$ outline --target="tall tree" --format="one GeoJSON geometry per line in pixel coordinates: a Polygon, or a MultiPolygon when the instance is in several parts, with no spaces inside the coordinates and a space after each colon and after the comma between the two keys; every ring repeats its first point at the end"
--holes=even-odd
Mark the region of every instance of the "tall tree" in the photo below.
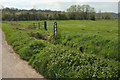
{"type": "Polygon", "coordinates": [[[94,13],[95,15],[95,12],[94,8],[93,8],[88,5],[81,5],[83,6],[77,5],[71,5],[73,6],[69,6],[71,7],[67,9],[67,12],[71,14],[70,15],[71,19],[87,19],[85,20],[89,19],[90,14],[94,14],[93,15],[91,15],[95,17],[94,13]]]}
{"type": "Polygon", "coordinates": [[[112,17],[112,15],[108,12],[104,12],[103,17],[103,19],[111,19],[112,17]]]}

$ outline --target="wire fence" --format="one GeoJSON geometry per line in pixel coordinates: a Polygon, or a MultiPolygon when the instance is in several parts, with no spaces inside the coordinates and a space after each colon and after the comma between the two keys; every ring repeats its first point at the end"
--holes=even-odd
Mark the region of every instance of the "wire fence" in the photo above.
{"type": "Polygon", "coordinates": [[[53,31],[54,35],[55,36],[56,36],[57,30],[57,22],[52,22],[40,21],[42,22],[33,23],[26,28],[30,29],[34,29],[45,30],[49,32],[50,33],[52,33],[53,31]]]}

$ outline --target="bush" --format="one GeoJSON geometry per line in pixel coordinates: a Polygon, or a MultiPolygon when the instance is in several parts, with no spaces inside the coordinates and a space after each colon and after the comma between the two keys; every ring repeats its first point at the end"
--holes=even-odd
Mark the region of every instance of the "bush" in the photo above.
{"type": "Polygon", "coordinates": [[[46,45],[44,41],[42,40],[33,40],[35,41],[30,41],[32,42],[28,44],[21,48],[18,52],[20,54],[21,58],[26,59],[24,60],[28,60],[35,54],[40,53],[41,50],[45,48],[43,47],[46,47],[46,45]]]}
{"type": "Polygon", "coordinates": [[[32,58],[31,59],[29,63],[30,64],[39,72],[45,76],[45,77],[50,78],[83,78],[81,79],[86,78],[109,78],[118,77],[118,63],[113,60],[114,61],[107,60],[109,59],[98,58],[97,56],[89,54],[82,54],[78,52],[73,51],[65,49],[61,47],[55,46],[51,47],[49,47],[45,48],[42,52],[39,53],[41,54],[37,54],[32,58]],[[115,64],[112,64],[113,63],[115,64]]]}
{"type": "Polygon", "coordinates": [[[61,33],[59,32],[57,32],[55,37],[53,41],[54,44],[60,44],[62,41],[61,33]]]}
{"type": "Polygon", "coordinates": [[[36,32],[31,31],[29,34],[28,32],[29,36],[34,37],[37,39],[42,39],[47,40],[48,32],[47,32],[43,30],[44,31],[34,31],[36,32]]]}

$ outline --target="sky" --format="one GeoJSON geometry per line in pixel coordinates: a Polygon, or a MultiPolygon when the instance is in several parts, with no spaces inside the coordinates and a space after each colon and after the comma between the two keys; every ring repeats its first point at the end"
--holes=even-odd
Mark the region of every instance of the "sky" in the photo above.
{"type": "Polygon", "coordinates": [[[32,8],[37,9],[43,9],[41,10],[46,9],[61,11],[64,11],[72,5],[82,5],[86,4],[90,5],[90,6],[95,8],[95,9],[97,13],[100,9],[102,13],[103,12],[113,12],[118,13],[118,4],[119,0],[0,0],[0,5],[6,7],[10,7],[10,8],[12,7],[20,9],[28,9],[26,10],[30,9],[34,9],[32,8]]]}

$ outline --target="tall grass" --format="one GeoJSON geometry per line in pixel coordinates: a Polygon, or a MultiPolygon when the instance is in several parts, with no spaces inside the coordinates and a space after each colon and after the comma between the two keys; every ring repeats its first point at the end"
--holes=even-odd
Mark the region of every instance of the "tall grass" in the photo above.
{"type": "MultiPolygon", "coordinates": [[[[47,78],[78,78],[82,79],[87,78],[93,79],[91,78],[101,78],[105,79],[110,78],[117,78],[119,77],[118,72],[120,71],[119,66],[120,65],[118,56],[117,48],[118,50],[118,41],[116,20],[112,20],[106,21],[108,20],[94,21],[88,21],[82,20],[84,21],[75,20],[77,21],[70,20],[68,21],[56,21],[58,22],[59,32],[54,39],[50,42],[45,37],[50,35],[51,33],[50,31],[36,30],[23,30],[14,26],[14,28],[11,24],[10,26],[11,22],[7,22],[7,24],[4,23],[2,29],[5,33],[8,44],[12,45],[14,50],[19,54],[22,59],[29,61],[29,64],[34,68],[40,73],[44,75],[47,78]]],[[[32,21],[28,21],[27,23],[23,21],[19,21],[17,23],[21,23],[19,24],[28,26],[27,25],[32,23],[32,21]]],[[[16,22],[13,21],[12,23],[16,23],[16,22]]],[[[40,21],[35,21],[38,22],[40,21]]],[[[53,27],[52,25],[51,28],[53,27]]]]}

